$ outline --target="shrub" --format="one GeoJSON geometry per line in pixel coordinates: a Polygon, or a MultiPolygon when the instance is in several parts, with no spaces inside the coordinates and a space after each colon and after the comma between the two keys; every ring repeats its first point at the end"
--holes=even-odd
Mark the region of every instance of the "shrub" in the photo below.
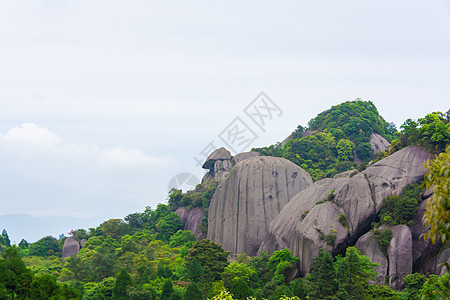
{"type": "Polygon", "coordinates": [[[300,217],[300,222],[302,222],[309,212],[309,210],[306,210],[300,217]]]}
{"type": "Polygon", "coordinates": [[[421,195],[422,189],[421,184],[417,183],[415,184],[410,184],[406,186],[400,196],[393,195],[388,197],[384,199],[383,204],[383,208],[380,212],[380,222],[383,224],[392,225],[407,224],[414,216],[417,211],[419,202],[421,201],[421,195]]]}
{"type": "Polygon", "coordinates": [[[338,218],[338,221],[345,227],[347,231],[349,230],[348,227],[347,219],[345,215],[346,214],[341,213],[338,218]]]}
{"type": "Polygon", "coordinates": [[[324,241],[328,244],[326,245],[333,246],[334,246],[334,244],[336,240],[336,233],[331,233],[329,234],[328,234],[324,236],[324,241]]]}
{"type": "Polygon", "coordinates": [[[383,229],[375,229],[373,230],[374,234],[374,236],[377,240],[379,244],[380,248],[384,255],[387,255],[387,248],[392,238],[392,231],[390,228],[387,228],[383,229]]]}

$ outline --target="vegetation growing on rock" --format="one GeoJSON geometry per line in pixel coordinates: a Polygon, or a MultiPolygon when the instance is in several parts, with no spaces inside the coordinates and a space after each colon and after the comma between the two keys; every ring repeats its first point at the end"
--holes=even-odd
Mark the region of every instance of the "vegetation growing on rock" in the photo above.
{"type": "Polygon", "coordinates": [[[357,158],[366,162],[372,158],[372,150],[370,142],[372,134],[379,134],[389,141],[394,137],[397,128],[391,123],[387,123],[379,114],[374,104],[369,101],[357,100],[343,103],[321,113],[309,122],[306,130],[300,126],[293,133],[290,140],[283,147],[280,143],[266,147],[252,149],[264,155],[283,157],[295,163],[308,171],[313,179],[316,180],[327,177],[332,177],[338,173],[353,169],[357,166],[355,162],[357,158]],[[308,135],[303,134],[308,131],[308,135]]]}
{"type": "MultiPolygon", "coordinates": [[[[404,278],[405,287],[404,291],[393,291],[390,286],[373,284],[376,265],[355,248],[345,246],[334,255],[321,248],[313,260],[311,274],[294,280],[298,266],[303,262],[288,249],[281,249],[273,253],[259,252],[257,256],[249,257],[244,252],[232,258],[221,246],[207,239],[197,241],[195,236],[186,231],[175,210],[181,207],[205,209],[205,217],[219,182],[210,179],[186,194],[178,190],[170,190],[168,204],[159,204],[155,210],[147,206],[144,212],[131,214],[123,219],[111,219],[94,228],[73,231],[73,238],[79,241],[87,239],[79,253],[66,258],[60,258],[65,238],[45,237],[31,244],[22,239],[18,247],[11,245],[6,229],[0,237],[0,299],[48,299],[246,299],[420,299],[436,299],[449,297],[450,279],[448,271],[442,276],[411,274],[404,278]]],[[[442,151],[449,142],[449,114],[434,113],[416,121],[409,120],[401,126],[401,131],[395,134],[395,126],[384,121],[372,103],[358,100],[333,107],[309,122],[308,128],[298,127],[284,147],[278,144],[256,150],[263,154],[287,158],[309,172],[315,180],[354,168],[356,157],[366,163],[373,158],[369,141],[374,133],[390,140],[394,139],[391,149],[378,155],[376,159],[381,159],[408,145],[422,145],[437,153],[442,151]]],[[[410,224],[421,199],[422,188],[419,183],[405,186],[400,196],[387,196],[379,214],[373,213],[368,221],[379,220],[372,233],[385,256],[393,234],[389,225],[410,224]]],[[[425,219],[431,227],[429,237],[439,237],[444,244],[449,241],[448,222],[448,151],[428,164],[429,171],[425,178],[428,187],[434,186],[434,194],[429,203],[425,219]]],[[[339,188],[354,188],[350,185],[336,185],[322,193],[307,210],[299,210],[294,220],[307,222],[318,208],[314,204],[330,205],[337,209],[328,235],[315,226],[324,247],[335,249],[338,230],[350,235],[349,225],[355,226],[354,218],[346,211],[343,215],[339,188]]],[[[350,178],[356,182],[358,178],[371,186],[367,196],[380,205],[383,198],[370,183],[373,173],[365,176],[355,175],[350,178]]],[[[207,217],[202,221],[203,229],[207,228],[207,217]]],[[[358,198],[359,204],[367,203],[358,198]]],[[[408,234],[409,228],[404,226],[408,234]]]]}

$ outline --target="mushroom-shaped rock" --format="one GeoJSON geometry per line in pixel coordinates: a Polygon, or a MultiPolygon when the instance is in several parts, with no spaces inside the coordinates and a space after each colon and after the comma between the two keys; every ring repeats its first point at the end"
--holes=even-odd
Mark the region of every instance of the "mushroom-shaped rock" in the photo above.
{"type": "Polygon", "coordinates": [[[78,253],[80,249],[80,245],[77,240],[73,237],[68,237],[64,242],[63,248],[62,251],[62,258],[65,258],[74,255],[78,254],[78,253]]]}
{"type": "Polygon", "coordinates": [[[188,230],[199,238],[205,238],[205,234],[201,232],[200,225],[201,225],[201,221],[204,215],[203,210],[204,209],[194,208],[188,211],[185,207],[179,207],[175,212],[178,216],[179,214],[180,219],[183,224],[183,230],[188,230]]]}
{"type": "MultiPolygon", "coordinates": [[[[202,183],[209,182],[207,181],[214,180],[220,181],[224,180],[234,166],[238,163],[246,159],[253,157],[260,156],[258,152],[251,151],[249,152],[240,153],[229,159],[221,159],[215,160],[213,164],[210,168],[210,171],[205,174],[202,180],[202,183]]],[[[213,152],[210,156],[211,156],[215,153],[213,152]]],[[[225,157],[229,157],[226,154],[225,157]]],[[[219,155],[215,155],[216,157],[219,155]]],[[[220,148],[223,149],[225,148],[220,148]]]]}
{"type": "Polygon", "coordinates": [[[388,149],[389,149],[390,144],[385,138],[380,135],[376,133],[372,133],[370,141],[371,146],[373,155],[377,154],[379,152],[383,152],[388,149]]]}
{"type": "Polygon", "coordinates": [[[202,183],[209,182],[207,181],[214,180],[221,181],[225,179],[225,178],[229,173],[233,166],[231,160],[216,160],[214,164],[210,171],[206,173],[202,179],[202,183]]]}
{"type": "Polygon", "coordinates": [[[379,285],[384,285],[388,269],[388,260],[381,250],[379,244],[377,240],[374,236],[373,232],[369,232],[359,238],[355,246],[360,250],[362,254],[370,258],[371,261],[379,264],[380,265],[374,268],[377,273],[376,282],[379,285]]]}
{"type": "Polygon", "coordinates": [[[412,146],[400,150],[386,158],[379,161],[365,170],[364,172],[366,175],[373,188],[373,193],[376,206],[377,212],[381,211],[383,201],[387,196],[394,195],[399,195],[407,184],[418,182],[423,179],[425,172],[424,164],[427,160],[432,158],[432,156],[425,148],[418,146],[412,146]]]}
{"type": "Polygon", "coordinates": [[[205,162],[202,167],[202,168],[207,169],[213,169],[215,162],[219,160],[231,160],[232,157],[230,152],[223,147],[221,147],[212,152],[207,158],[205,162]]]}
{"type": "Polygon", "coordinates": [[[398,225],[392,228],[392,238],[388,246],[389,272],[389,285],[394,289],[398,290],[403,288],[404,284],[403,280],[405,276],[412,273],[412,260],[413,262],[412,253],[412,235],[410,230],[408,226],[402,225],[398,225]]]}
{"type": "Polygon", "coordinates": [[[234,254],[244,252],[250,255],[255,255],[262,241],[266,238],[269,224],[280,211],[290,200],[293,196],[312,184],[312,180],[308,173],[298,166],[283,158],[260,156],[247,159],[237,164],[231,171],[228,177],[220,183],[212,199],[209,210],[208,233],[208,238],[223,245],[224,249],[234,254]]]}

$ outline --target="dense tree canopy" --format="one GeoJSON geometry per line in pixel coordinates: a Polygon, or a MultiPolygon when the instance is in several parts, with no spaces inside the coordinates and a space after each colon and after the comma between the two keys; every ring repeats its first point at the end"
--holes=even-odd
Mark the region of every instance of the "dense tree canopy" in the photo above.
{"type": "Polygon", "coordinates": [[[295,163],[308,171],[314,180],[333,176],[338,173],[346,171],[357,167],[357,159],[367,162],[372,158],[372,148],[369,142],[373,133],[377,133],[391,141],[396,131],[395,125],[386,122],[379,114],[373,103],[357,100],[343,103],[323,112],[309,122],[306,131],[301,125],[291,134],[291,138],[284,146],[277,144],[266,147],[252,149],[264,155],[283,157],[295,163]]]}
{"type": "Polygon", "coordinates": [[[445,151],[446,146],[450,143],[450,110],[446,113],[436,112],[428,114],[423,118],[418,119],[418,122],[411,119],[406,120],[400,127],[401,131],[397,133],[397,138],[392,141],[391,149],[391,153],[408,146],[413,145],[422,145],[426,147],[430,150],[439,153],[445,151]]]}

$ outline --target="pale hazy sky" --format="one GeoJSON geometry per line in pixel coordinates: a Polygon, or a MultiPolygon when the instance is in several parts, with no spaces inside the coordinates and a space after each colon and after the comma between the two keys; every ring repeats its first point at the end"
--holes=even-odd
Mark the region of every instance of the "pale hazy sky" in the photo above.
{"type": "Polygon", "coordinates": [[[281,140],[300,124],[304,125],[318,113],[332,105],[357,98],[373,101],[387,121],[394,121],[398,127],[406,118],[418,118],[429,112],[448,110],[450,101],[450,1],[244,1],[36,1],[8,1],[0,0],[0,215],[25,214],[40,218],[37,226],[19,222],[20,218],[0,217],[0,231],[4,226],[17,243],[23,237],[31,241],[48,234],[57,235],[78,227],[96,226],[100,221],[127,215],[166,200],[168,183],[177,173],[188,172],[200,177],[204,174],[193,159],[213,140],[217,146],[223,146],[218,136],[238,115],[260,136],[251,146],[268,145],[281,140]],[[263,90],[284,113],[271,121],[263,132],[248,120],[243,110],[263,90]],[[66,217],[49,232],[46,220],[61,216],[66,217]]]}

